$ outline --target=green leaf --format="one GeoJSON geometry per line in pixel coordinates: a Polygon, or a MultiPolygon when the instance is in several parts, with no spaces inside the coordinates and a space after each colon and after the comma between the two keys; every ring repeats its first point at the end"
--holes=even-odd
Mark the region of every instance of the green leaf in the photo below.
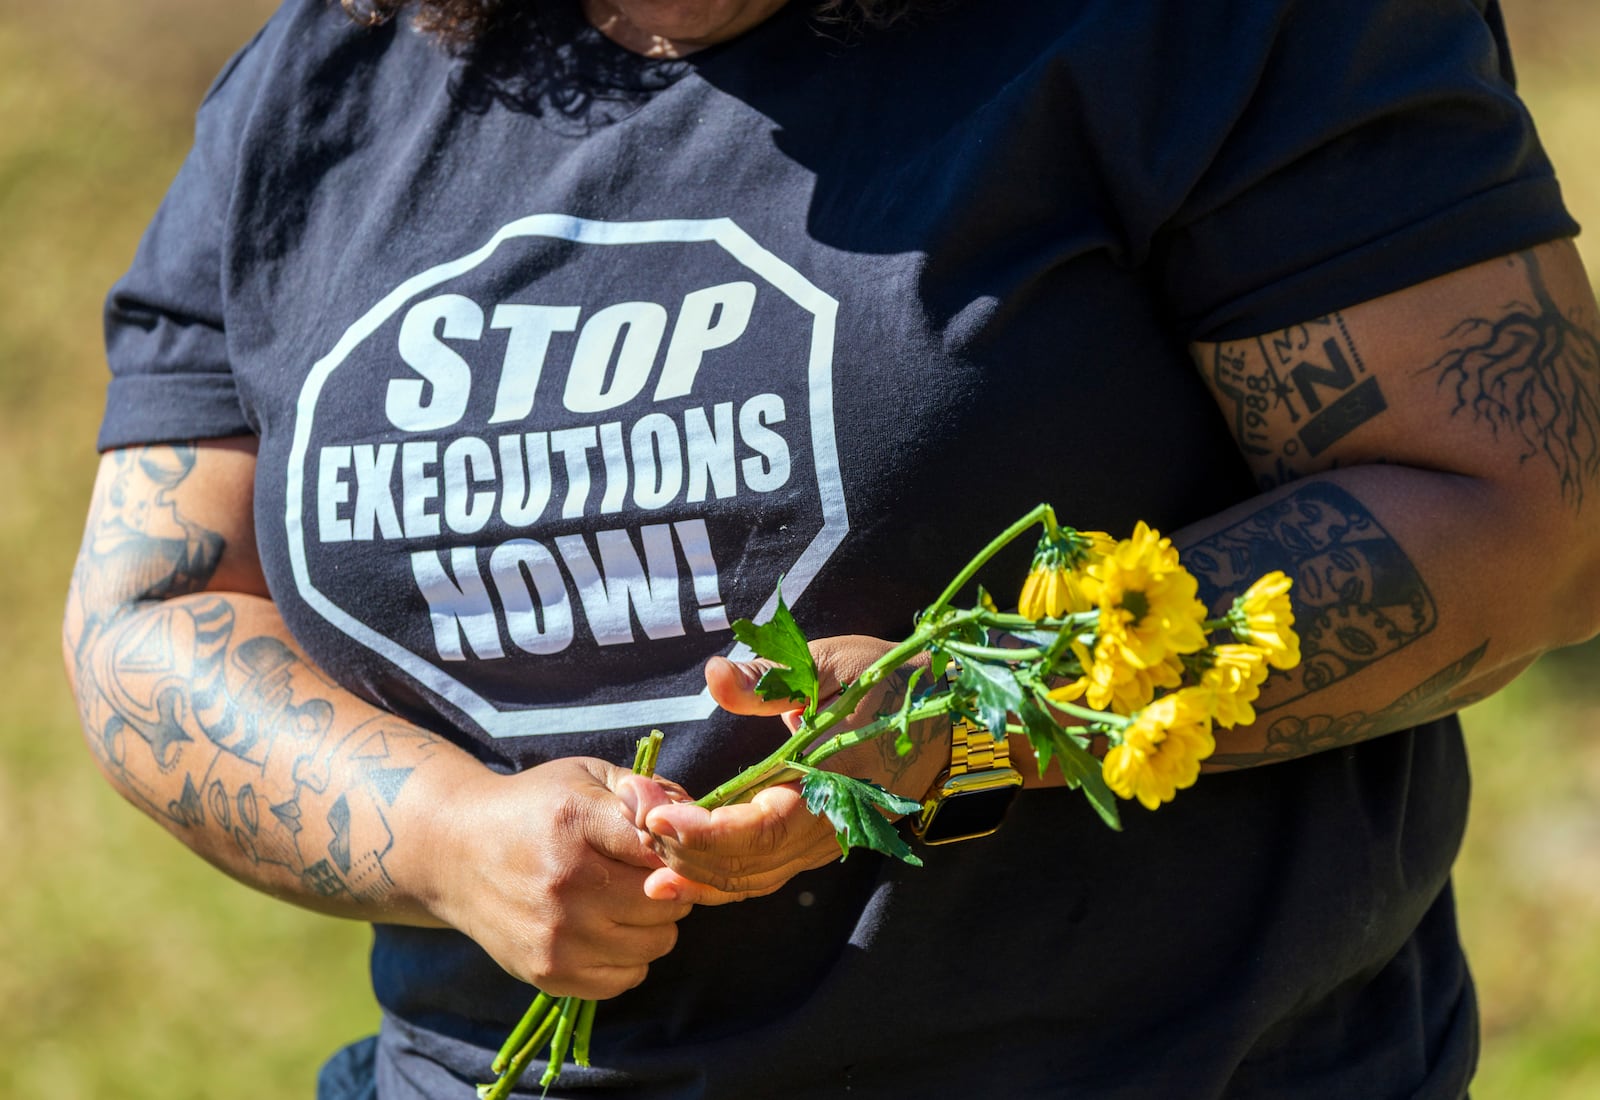
{"type": "Polygon", "coordinates": [[[853,848],[867,848],[899,859],[913,866],[922,866],[922,862],[883,813],[907,814],[921,811],[920,803],[896,795],[875,784],[836,773],[814,769],[808,771],[802,785],[802,792],[812,813],[826,818],[834,827],[843,857],[853,848]]]}
{"type": "MultiPolygon", "coordinates": [[[[1045,710],[1031,700],[1026,699],[1018,705],[1017,716],[1023,725],[1025,734],[1033,748],[1041,775],[1047,770],[1054,756],[1061,751],[1060,745],[1063,741],[1072,740],[1073,735],[1068,732],[1045,710]]],[[[1067,776],[1069,786],[1076,788],[1077,784],[1071,775],[1067,776]]]]}
{"type": "Polygon", "coordinates": [[[776,611],[769,622],[758,625],[744,618],[731,624],[736,640],[748,646],[756,655],[776,663],[761,677],[756,689],[764,700],[786,699],[804,703],[807,716],[815,712],[820,692],[818,674],[805,637],[783,600],[780,586],[776,611]]]}
{"type": "Polygon", "coordinates": [[[1120,831],[1120,817],[1115,797],[1105,782],[1100,763],[1074,735],[1061,727],[1043,708],[1029,700],[1019,706],[1017,712],[1035,752],[1041,775],[1045,772],[1053,758],[1059,757],[1063,773],[1070,788],[1082,790],[1087,799],[1099,815],[1112,829],[1120,831]]]}
{"type": "Polygon", "coordinates": [[[1090,803],[1105,823],[1114,830],[1120,831],[1121,827],[1118,806],[1115,796],[1105,782],[1100,761],[1074,741],[1069,740],[1062,751],[1062,767],[1065,774],[1076,779],[1090,803]]]}
{"type": "Polygon", "coordinates": [[[1024,688],[1011,668],[975,660],[961,662],[957,678],[960,686],[974,694],[980,723],[990,730],[1005,730],[1008,714],[1016,711],[1026,697],[1024,688]]]}
{"type": "Polygon", "coordinates": [[[963,642],[973,646],[980,646],[988,644],[989,639],[987,629],[976,621],[967,621],[958,624],[951,628],[947,636],[956,641],[963,642]]]}

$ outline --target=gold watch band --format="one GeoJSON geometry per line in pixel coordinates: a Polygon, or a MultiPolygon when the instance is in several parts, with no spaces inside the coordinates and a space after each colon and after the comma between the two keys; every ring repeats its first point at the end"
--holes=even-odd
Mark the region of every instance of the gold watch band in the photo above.
{"type": "Polygon", "coordinates": [[[1003,736],[997,738],[993,732],[959,715],[953,722],[949,776],[957,776],[971,772],[1010,767],[1008,740],[1003,736]]]}

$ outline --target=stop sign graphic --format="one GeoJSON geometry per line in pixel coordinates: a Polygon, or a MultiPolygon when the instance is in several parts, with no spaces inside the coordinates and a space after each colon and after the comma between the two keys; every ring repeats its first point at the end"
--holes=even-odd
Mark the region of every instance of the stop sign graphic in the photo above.
{"type": "Polygon", "coordinates": [[[512,221],[476,250],[407,278],[358,318],[308,372],[298,397],[286,473],[285,533],[295,588],[307,605],[355,643],[374,651],[497,738],[604,730],[702,719],[714,709],[698,670],[711,654],[748,657],[729,630],[732,619],[769,617],[779,596],[795,604],[849,529],[834,435],[832,378],[836,301],[728,219],[604,223],[550,213],[512,221]]]}

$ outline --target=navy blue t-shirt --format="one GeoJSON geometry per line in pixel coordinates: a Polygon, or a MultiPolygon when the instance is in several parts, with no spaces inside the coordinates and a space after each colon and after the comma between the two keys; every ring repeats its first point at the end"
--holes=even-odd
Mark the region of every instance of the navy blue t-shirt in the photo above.
{"type": "MultiPolygon", "coordinates": [[[[1000,17],[973,0],[844,43],[793,5],[745,36],[674,63],[636,58],[590,30],[509,31],[459,57],[400,23],[359,29],[323,0],[291,0],[219,78],[199,113],[195,146],[107,309],[112,379],[101,447],[253,433],[260,439],[255,506],[262,564],[287,625],[336,682],[511,770],[576,753],[626,762],[641,731],[667,731],[660,772],[702,791],[770,748],[774,725],[717,713],[700,677],[708,656],[738,652],[728,623],[769,613],[781,588],[807,633],[897,636],[981,542],[1042,499],[1081,527],[1175,529],[1252,496],[1253,482],[1187,354],[1187,343],[1270,332],[1575,230],[1510,78],[1496,9],[1464,0],[1165,4],[1142,0],[1018,0],[1000,17]]],[[[611,1089],[628,1096],[1456,1097],[1475,1062],[1477,1024],[1447,881],[1465,819],[1467,772],[1458,727],[1447,721],[1274,767],[1213,777],[1113,836],[1073,793],[1029,790],[996,838],[930,851],[921,871],[859,853],[760,900],[694,912],[645,984],[600,1010],[593,1070],[569,1069],[552,1095],[611,1089]]],[[[376,1072],[385,1098],[466,1096],[530,994],[460,934],[378,926],[372,968],[385,1023],[376,1072]]],[[[993,588],[1014,587],[1024,562],[1002,561],[993,588]]]]}

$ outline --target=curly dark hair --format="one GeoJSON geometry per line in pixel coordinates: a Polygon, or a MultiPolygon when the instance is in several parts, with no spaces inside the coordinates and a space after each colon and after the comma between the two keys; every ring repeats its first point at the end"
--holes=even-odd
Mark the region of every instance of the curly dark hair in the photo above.
{"type": "MultiPolygon", "coordinates": [[[[564,0],[338,0],[344,10],[361,23],[375,25],[387,22],[409,8],[415,8],[414,22],[420,28],[455,46],[468,45],[501,22],[529,18],[529,8],[561,4],[564,0]]],[[[820,20],[856,26],[881,27],[890,24],[918,5],[921,0],[813,0],[815,14],[820,20]]],[[[572,6],[577,0],[565,0],[565,6],[572,6]]]]}

